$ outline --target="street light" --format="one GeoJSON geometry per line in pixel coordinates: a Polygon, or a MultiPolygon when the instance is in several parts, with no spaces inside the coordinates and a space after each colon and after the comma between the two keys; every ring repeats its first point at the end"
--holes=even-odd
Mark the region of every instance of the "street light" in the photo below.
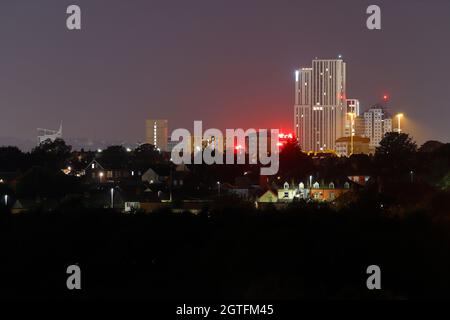
{"type": "Polygon", "coordinates": [[[103,183],[102,182],[104,176],[104,173],[103,172],[99,172],[98,177],[99,175],[99,183],[103,183]]]}
{"type": "Polygon", "coordinates": [[[354,119],[355,113],[351,112],[347,114],[350,116],[351,126],[351,151],[350,155],[352,155],[354,151],[354,137],[353,139],[354,133],[354,119]]]}
{"type": "Polygon", "coordinates": [[[8,195],[5,195],[4,198],[6,208],[8,205],[8,195]]]}
{"type": "Polygon", "coordinates": [[[400,113],[396,115],[396,116],[398,120],[398,132],[400,135],[401,131],[401,118],[404,116],[403,113],[400,113]]]}
{"type": "Polygon", "coordinates": [[[221,185],[220,181],[217,181],[218,189],[218,195],[220,198],[220,194],[221,190],[220,189],[221,185]]]}
{"type": "Polygon", "coordinates": [[[110,189],[111,195],[111,208],[114,208],[114,188],[112,188],[110,189]]]}
{"type": "Polygon", "coordinates": [[[310,184],[310,188],[312,188],[312,180],[313,176],[311,175],[309,176],[310,184]]]}

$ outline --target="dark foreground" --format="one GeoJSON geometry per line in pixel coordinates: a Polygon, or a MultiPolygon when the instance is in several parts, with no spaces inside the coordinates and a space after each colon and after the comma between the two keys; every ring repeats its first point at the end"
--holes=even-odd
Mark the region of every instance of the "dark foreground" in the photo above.
{"type": "Polygon", "coordinates": [[[106,210],[75,209],[49,213],[33,212],[14,216],[2,213],[0,231],[0,298],[84,298],[89,299],[104,298],[175,299],[203,300],[220,299],[301,299],[305,298],[358,299],[450,298],[450,225],[446,219],[436,219],[426,212],[411,213],[403,217],[393,217],[380,211],[367,211],[363,207],[338,211],[322,207],[298,204],[284,211],[258,211],[239,205],[211,209],[197,216],[164,212],[147,215],[142,214],[126,215],[106,210]],[[81,291],[69,291],[66,286],[66,268],[76,263],[82,270],[82,287],[81,291]],[[373,264],[380,266],[382,274],[382,290],[369,291],[366,286],[366,268],[373,264]]]}

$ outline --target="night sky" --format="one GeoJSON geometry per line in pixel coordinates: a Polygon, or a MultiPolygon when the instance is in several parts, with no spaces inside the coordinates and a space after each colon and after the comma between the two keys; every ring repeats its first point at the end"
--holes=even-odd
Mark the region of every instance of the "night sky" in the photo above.
{"type": "Polygon", "coordinates": [[[363,109],[378,101],[383,93],[391,95],[391,110],[405,112],[406,128],[420,143],[431,138],[448,143],[450,135],[450,0],[349,1],[323,0],[306,1],[296,0],[157,0],[0,0],[0,137],[11,136],[23,139],[35,139],[37,127],[56,128],[63,119],[65,136],[136,141],[145,139],[145,118],[167,118],[171,129],[182,127],[191,129],[194,120],[203,120],[206,127],[229,128],[267,127],[291,130],[293,121],[294,83],[294,68],[310,65],[313,58],[334,58],[341,53],[347,63],[347,79],[348,97],[360,98],[363,109]],[[369,31],[366,27],[366,7],[376,3],[382,7],[382,31],[369,31]],[[82,8],[82,31],[66,30],[66,7],[76,3],[82,8]]]}

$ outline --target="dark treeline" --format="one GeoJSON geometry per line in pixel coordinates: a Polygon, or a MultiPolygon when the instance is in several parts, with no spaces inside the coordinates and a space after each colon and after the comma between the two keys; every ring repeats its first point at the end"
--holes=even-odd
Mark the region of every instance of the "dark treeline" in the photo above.
{"type": "Polygon", "coordinates": [[[8,298],[129,298],[168,299],[270,299],[335,298],[392,299],[450,297],[450,226],[448,220],[436,220],[424,209],[402,217],[385,215],[381,209],[369,209],[365,203],[337,211],[322,205],[298,203],[283,211],[266,210],[256,211],[246,204],[228,198],[228,205],[216,204],[195,216],[188,213],[175,215],[166,210],[152,214],[125,215],[106,210],[69,210],[51,213],[31,212],[2,220],[0,237],[1,263],[0,296],[8,298]],[[82,291],[76,292],[66,290],[66,267],[77,263],[82,271],[82,291]],[[382,272],[382,291],[368,291],[366,287],[366,268],[373,264],[380,265],[382,272]]]}

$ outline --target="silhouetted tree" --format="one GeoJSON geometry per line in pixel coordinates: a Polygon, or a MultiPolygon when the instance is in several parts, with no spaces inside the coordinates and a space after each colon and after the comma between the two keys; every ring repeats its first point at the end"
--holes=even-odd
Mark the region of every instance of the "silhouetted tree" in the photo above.
{"type": "Polygon", "coordinates": [[[283,146],[280,152],[280,165],[279,176],[283,177],[284,180],[290,179],[299,180],[304,178],[308,175],[314,172],[314,166],[311,158],[303,152],[295,139],[287,141],[283,146]]]}
{"type": "Polygon", "coordinates": [[[99,159],[102,164],[103,165],[107,167],[116,168],[123,168],[125,167],[129,164],[130,156],[129,152],[122,146],[110,146],[104,150],[101,154],[99,159]]]}
{"type": "Polygon", "coordinates": [[[65,141],[61,139],[56,139],[54,142],[47,140],[36,147],[32,150],[31,155],[31,160],[33,165],[39,166],[43,166],[48,168],[57,169],[61,169],[66,167],[68,161],[71,156],[71,146],[66,145],[65,141]]]}
{"type": "Polygon", "coordinates": [[[431,140],[432,141],[427,141],[417,150],[420,152],[426,152],[428,153],[433,152],[440,148],[440,147],[444,145],[442,142],[431,140]]]}
{"type": "Polygon", "coordinates": [[[17,193],[17,197],[30,198],[40,197],[45,198],[60,198],[66,195],[80,192],[79,183],[76,177],[66,175],[61,171],[55,171],[46,167],[33,167],[22,175],[18,180],[16,188],[17,193]]]}
{"type": "Polygon", "coordinates": [[[417,145],[408,134],[404,133],[391,132],[386,134],[384,138],[380,142],[380,146],[376,148],[375,158],[378,172],[384,175],[389,175],[391,178],[403,176],[413,170],[415,165],[415,155],[417,151],[417,145]]]}
{"type": "Polygon", "coordinates": [[[416,144],[409,135],[405,133],[389,132],[385,136],[380,142],[380,146],[376,150],[376,156],[386,156],[393,160],[394,159],[400,159],[405,157],[412,156],[417,150],[417,146],[416,144]]]}
{"type": "Polygon", "coordinates": [[[158,151],[154,145],[148,144],[142,144],[133,151],[132,159],[133,165],[137,168],[145,170],[155,164],[160,163],[163,161],[162,153],[158,151]]]}
{"type": "Polygon", "coordinates": [[[17,171],[23,169],[26,165],[26,156],[19,148],[11,146],[5,147],[0,147],[0,171],[17,171]]]}

